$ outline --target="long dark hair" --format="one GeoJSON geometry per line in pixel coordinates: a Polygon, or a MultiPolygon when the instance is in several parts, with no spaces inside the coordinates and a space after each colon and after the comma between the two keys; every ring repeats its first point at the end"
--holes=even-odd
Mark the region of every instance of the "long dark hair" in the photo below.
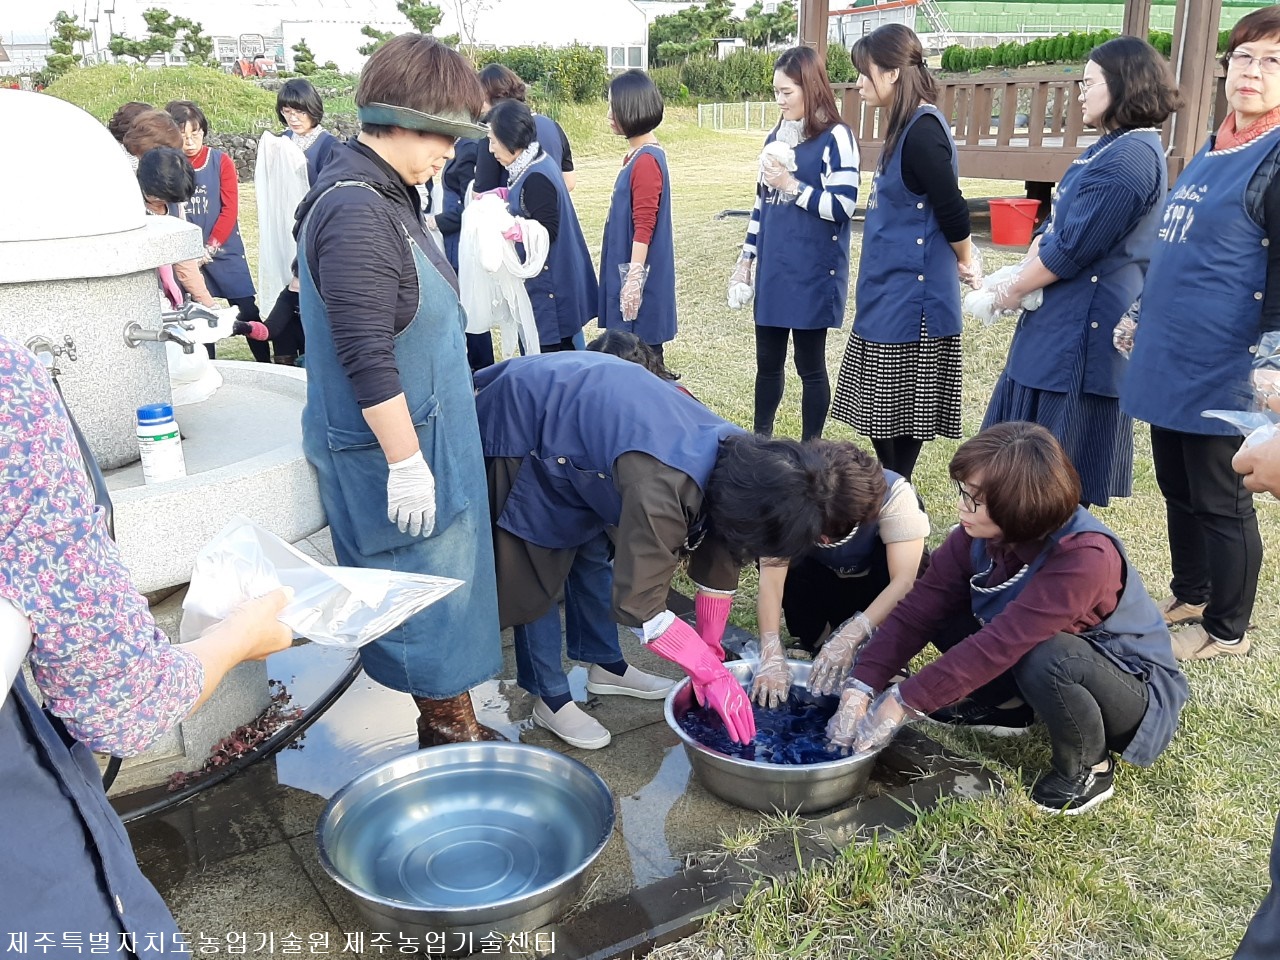
{"type": "Polygon", "coordinates": [[[915,32],[903,24],[891,23],[880,27],[856,41],[851,50],[852,65],[862,74],[869,74],[872,63],[882,71],[898,70],[899,74],[884,136],[884,145],[878,165],[882,171],[921,101],[936,105],[939,95],[938,83],[925,62],[923,48],[915,32]]]}
{"type": "Polygon", "coordinates": [[[805,139],[811,139],[827,131],[841,120],[839,112],[824,63],[812,47],[794,47],[784,51],[775,64],[775,71],[781,71],[801,88],[805,111],[805,139]]]}

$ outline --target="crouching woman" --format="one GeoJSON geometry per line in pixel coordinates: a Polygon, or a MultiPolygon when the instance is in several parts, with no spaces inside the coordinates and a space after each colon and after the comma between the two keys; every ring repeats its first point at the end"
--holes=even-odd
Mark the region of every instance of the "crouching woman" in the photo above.
{"type": "Polygon", "coordinates": [[[1115,754],[1136,765],[1150,766],[1171,741],[1189,688],[1173,657],[1169,631],[1116,535],[1079,505],[1080,478],[1056,440],[1042,426],[1012,421],[991,428],[960,446],[949,467],[959,498],[959,525],[933,555],[928,570],[863,649],[842,691],[841,704],[827,731],[834,747],[870,753],[883,747],[901,725],[925,716],[998,734],[1022,732],[1038,717],[1045,724],[1052,746],[1052,768],[1035,780],[1030,797],[1040,810],[1072,814],[1086,811],[1112,796],[1115,754]],[[906,681],[886,690],[890,678],[930,641],[943,654],[906,681]]]}

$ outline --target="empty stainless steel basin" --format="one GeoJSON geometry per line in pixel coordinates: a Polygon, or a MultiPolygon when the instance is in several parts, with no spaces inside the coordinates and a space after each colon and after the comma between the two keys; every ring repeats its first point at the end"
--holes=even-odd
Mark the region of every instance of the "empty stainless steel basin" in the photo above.
{"type": "Polygon", "coordinates": [[[333,797],[317,824],[316,837],[322,866],[353,898],[372,930],[410,938],[445,933],[445,947],[452,951],[485,935],[530,932],[556,919],[574,901],[589,868],[610,839],[614,824],[613,796],[599,776],[579,762],[550,750],[517,743],[445,744],[388,761],[350,782],[333,797]]]}

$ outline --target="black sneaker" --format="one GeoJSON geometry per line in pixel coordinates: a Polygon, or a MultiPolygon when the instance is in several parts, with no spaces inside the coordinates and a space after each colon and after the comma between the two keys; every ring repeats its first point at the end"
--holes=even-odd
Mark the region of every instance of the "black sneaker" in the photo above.
{"type": "Polygon", "coordinates": [[[970,699],[965,699],[929,714],[929,719],[937,723],[967,727],[973,730],[1000,737],[1016,736],[1026,733],[1035,721],[1035,713],[1026,703],[1010,708],[993,707],[970,699]]]}
{"type": "Polygon", "coordinates": [[[1032,802],[1044,812],[1077,815],[1093,808],[1112,796],[1115,766],[1114,761],[1108,757],[1108,768],[1100,772],[1087,770],[1077,778],[1069,779],[1053,771],[1044,774],[1034,784],[1031,791],[1032,802]]]}

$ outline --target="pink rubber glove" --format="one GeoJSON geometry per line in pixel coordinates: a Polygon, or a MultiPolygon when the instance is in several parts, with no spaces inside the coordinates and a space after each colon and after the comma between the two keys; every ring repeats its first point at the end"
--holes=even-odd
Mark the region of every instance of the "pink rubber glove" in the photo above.
{"type": "Polygon", "coordinates": [[[507,187],[499,187],[486,191],[475,193],[474,196],[478,198],[479,197],[489,195],[495,195],[504,201],[508,200],[509,190],[507,187]]]}
{"type": "Polygon", "coordinates": [[[695,617],[697,632],[716,657],[723,662],[727,656],[722,646],[722,640],[726,628],[732,602],[732,595],[706,593],[700,590],[695,595],[695,617]]]}
{"type": "Polygon", "coordinates": [[[658,655],[681,666],[689,676],[695,693],[702,704],[709,705],[720,716],[731,738],[738,743],[750,743],[755,734],[755,722],[750,702],[743,687],[727,670],[695,630],[677,617],[662,634],[648,643],[648,648],[658,655]]]}
{"type": "Polygon", "coordinates": [[[522,228],[519,222],[515,222],[512,226],[503,232],[502,236],[506,239],[515,242],[522,242],[523,238],[523,233],[522,228]]]}

